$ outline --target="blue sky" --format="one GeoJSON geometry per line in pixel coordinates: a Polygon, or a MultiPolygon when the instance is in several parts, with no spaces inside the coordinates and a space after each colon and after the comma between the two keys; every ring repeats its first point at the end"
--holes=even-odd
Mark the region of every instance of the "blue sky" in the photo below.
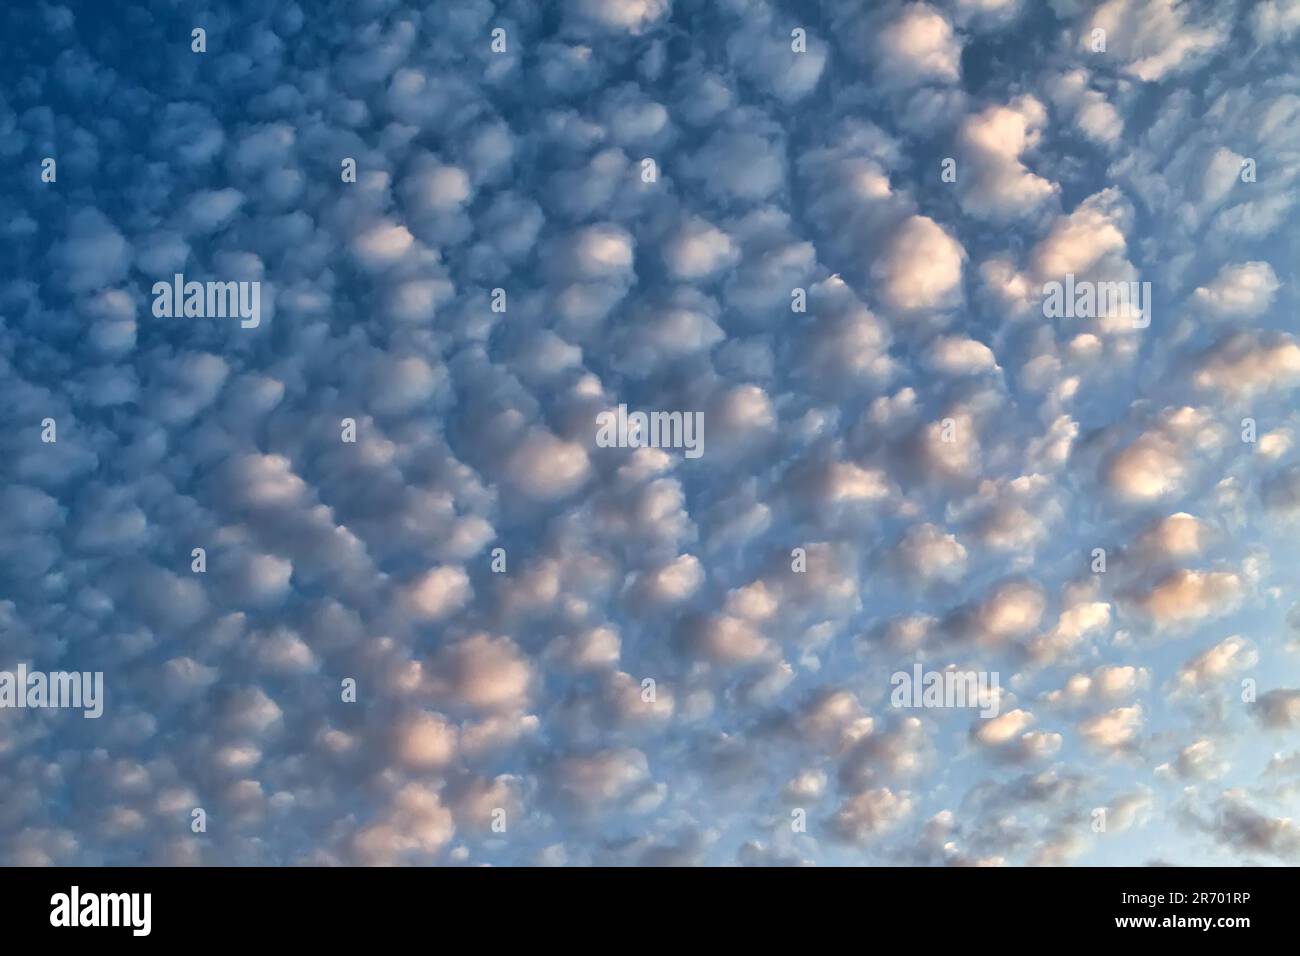
{"type": "Polygon", "coordinates": [[[942,3],[595,0],[376,3],[9,4],[0,67],[0,402],[0,669],[102,671],[105,713],[0,708],[0,861],[8,864],[905,865],[1285,864],[1300,861],[1300,605],[1296,590],[1300,501],[1295,207],[1300,176],[1300,2],[950,0],[942,3]],[[916,666],[999,675],[998,712],[890,706],[891,674],[916,666]],[[704,449],[601,447],[596,416],[618,407],[702,415],[704,449]],[[261,320],[154,314],[155,282],[258,282],[261,320]],[[1044,312],[1044,285],[1069,281],[1150,289],[1141,314],[1113,307],[1066,319],[1044,312]]]}

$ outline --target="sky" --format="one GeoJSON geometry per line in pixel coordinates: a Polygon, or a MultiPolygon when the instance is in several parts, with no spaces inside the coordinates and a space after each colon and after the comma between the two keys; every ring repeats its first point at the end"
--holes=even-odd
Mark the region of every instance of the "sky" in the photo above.
{"type": "Polygon", "coordinates": [[[68,4],[13,0],[0,20],[0,671],[102,673],[102,716],[74,708],[0,707],[0,858],[6,865],[1280,865],[1300,863],[1300,345],[1299,341],[1300,0],[933,0],[511,0],[68,4]],[[598,441],[597,419],[620,406],[702,421],[700,451],[598,441]],[[990,717],[970,706],[896,706],[893,675],[918,669],[996,679],[990,717]],[[255,317],[160,307],[174,276],[258,290],[255,317]],[[1135,294],[1060,312],[1046,302],[1053,283],[1135,294]]]}

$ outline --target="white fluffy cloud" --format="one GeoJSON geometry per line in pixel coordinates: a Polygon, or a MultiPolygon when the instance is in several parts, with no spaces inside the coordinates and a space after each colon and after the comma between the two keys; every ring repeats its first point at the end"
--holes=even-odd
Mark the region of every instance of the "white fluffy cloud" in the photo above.
{"type": "Polygon", "coordinates": [[[1092,50],[1094,30],[1105,30],[1106,52],[1124,60],[1126,72],[1140,80],[1155,81],[1185,68],[1197,58],[1218,48],[1225,38],[1224,25],[1220,23],[1193,24],[1188,22],[1189,8],[1172,0],[1106,0],[1085,19],[1080,35],[1080,44],[1087,49],[1092,50]]]}
{"type": "Polygon", "coordinates": [[[1210,283],[1197,288],[1194,295],[1196,303],[1214,316],[1248,317],[1258,315],[1266,310],[1271,304],[1280,284],[1270,264],[1262,261],[1252,261],[1244,263],[1224,265],[1210,283]]]}
{"type": "Polygon", "coordinates": [[[960,243],[940,225],[928,217],[916,215],[905,220],[892,235],[883,255],[871,269],[881,283],[884,300],[894,308],[906,311],[943,308],[955,305],[960,301],[962,269],[966,254],[960,243]]]}
{"type": "Polygon", "coordinates": [[[1039,205],[1057,192],[1054,183],[1028,170],[1021,157],[1038,143],[1047,120],[1046,108],[1036,98],[1026,95],[1017,98],[1008,104],[991,106],[963,121],[959,136],[963,152],[957,180],[961,190],[963,208],[975,215],[997,219],[1004,219],[1032,214],[1039,205]]]}
{"type": "Polygon", "coordinates": [[[875,41],[875,53],[879,60],[879,69],[886,82],[911,84],[922,82],[956,82],[960,76],[961,41],[951,24],[940,11],[925,3],[912,3],[907,5],[879,31],[875,41]]]}
{"type": "Polygon", "coordinates": [[[462,608],[472,595],[472,590],[468,576],[462,568],[453,566],[433,568],[410,583],[405,590],[404,600],[411,614],[418,618],[435,620],[444,617],[462,608]]]}

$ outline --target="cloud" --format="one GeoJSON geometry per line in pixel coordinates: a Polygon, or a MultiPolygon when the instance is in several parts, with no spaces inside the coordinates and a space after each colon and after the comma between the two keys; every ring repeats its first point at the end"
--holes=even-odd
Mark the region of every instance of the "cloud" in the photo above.
{"type": "Polygon", "coordinates": [[[506,464],[508,478],[514,486],[530,497],[542,500],[550,500],[566,496],[581,487],[591,471],[588,454],[581,445],[575,442],[567,442],[541,429],[532,429],[522,440],[506,464]]]}
{"type": "Polygon", "coordinates": [[[1005,106],[991,106],[965,119],[959,132],[962,160],[958,174],[963,208],[973,215],[1000,220],[1032,214],[1037,206],[1057,193],[1057,186],[1030,171],[1021,160],[1022,154],[1034,148],[1047,121],[1046,108],[1033,96],[1020,96],[1005,106]]]}
{"type": "Polygon", "coordinates": [[[616,631],[609,627],[597,626],[573,635],[557,638],[548,651],[563,661],[565,665],[576,670],[599,669],[615,665],[620,657],[621,641],[616,631]]]}
{"type": "Polygon", "coordinates": [[[1069,677],[1062,688],[1046,694],[1044,699],[1054,705],[1076,707],[1091,701],[1114,701],[1129,698],[1146,686],[1149,679],[1149,672],[1144,668],[1116,665],[1102,665],[1089,674],[1078,673],[1069,677]]]}
{"type": "Polygon", "coordinates": [[[907,573],[921,579],[942,578],[960,576],[967,559],[967,550],[953,534],[946,534],[936,526],[927,523],[911,527],[897,545],[895,556],[900,567],[907,573]]]}
{"type": "Polygon", "coordinates": [[[1262,485],[1262,496],[1265,506],[1272,512],[1287,518],[1293,518],[1300,515],[1300,467],[1291,466],[1268,478],[1262,485]]]}
{"type": "Polygon", "coordinates": [[[1266,693],[1260,696],[1254,712],[1261,723],[1270,728],[1279,729],[1290,728],[1300,723],[1300,690],[1278,689],[1266,693]]]}
{"type": "Polygon", "coordinates": [[[955,336],[945,336],[937,339],[932,343],[928,362],[937,370],[949,374],[967,374],[997,369],[997,363],[993,351],[982,343],[972,339],[955,336]]]}
{"type": "Polygon", "coordinates": [[[998,646],[1013,638],[1025,635],[1038,625],[1046,606],[1045,597],[1040,586],[1029,580],[1009,580],[999,584],[978,604],[962,610],[955,616],[957,628],[983,645],[998,646]]]}
{"type": "Polygon", "coordinates": [[[1147,818],[1154,803],[1152,791],[1142,786],[1136,792],[1122,794],[1113,799],[1107,807],[1107,832],[1124,832],[1147,818]]]}
{"type": "Polygon", "coordinates": [[[1258,653],[1248,642],[1239,636],[1232,636],[1216,644],[1187,662],[1181,667],[1176,676],[1177,688],[1181,691],[1196,691],[1220,681],[1236,673],[1250,669],[1258,662],[1258,653]]]}
{"type": "Polygon", "coordinates": [[[1205,524],[1194,516],[1182,511],[1157,520],[1137,538],[1138,547],[1153,558],[1176,560],[1199,554],[1204,550],[1209,532],[1205,524]]]}
{"type": "Polygon", "coordinates": [[[516,711],[527,705],[534,677],[532,666],[512,639],[479,633],[444,647],[437,656],[435,667],[450,701],[459,706],[480,711],[516,711]]]}
{"type": "Polygon", "coordinates": [[[238,190],[228,188],[219,190],[204,190],[191,197],[182,211],[183,220],[190,232],[205,233],[215,232],[230,222],[244,202],[244,197],[238,190]]]}
{"type": "Polygon", "coordinates": [[[1111,102],[1098,90],[1091,88],[1091,76],[1087,70],[1076,68],[1051,79],[1048,84],[1048,93],[1057,107],[1071,116],[1076,127],[1089,139],[1108,146],[1117,142],[1124,130],[1124,118],[1111,102]]]}
{"type": "Polygon", "coordinates": [[[1214,741],[1202,738],[1183,748],[1179,753],[1174,763],[1174,769],[1180,778],[1192,780],[1210,780],[1223,776],[1229,766],[1217,757],[1214,741]]]}
{"type": "Polygon", "coordinates": [[[1224,265],[1211,282],[1195,289],[1194,301],[1207,312],[1216,317],[1248,317],[1260,315],[1270,307],[1280,284],[1271,266],[1265,261],[1252,261],[1239,264],[1224,265]]]}
{"type": "Polygon", "coordinates": [[[406,606],[412,615],[421,619],[434,620],[445,617],[463,607],[472,595],[472,591],[468,576],[462,568],[451,566],[433,568],[411,583],[406,589],[404,597],[406,606]]]}
{"type": "Polygon", "coordinates": [[[906,792],[895,793],[888,787],[863,790],[843,802],[833,818],[832,826],[837,835],[846,840],[858,843],[867,842],[900,825],[913,811],[913,805],[910,795],[906,792]]]}
{"type": "MultiPolygon", "coordinates": [[[[1061,279],[1069,273],[1080,278],[1112,263],[1119,264],[1127,248],[1126,234],[1132,214],[1131,207],[1120,191],[1112,187],[1088,197],[1072,213],[1057,218],[1048,233],[1032,250],[1031,257],[1034,275],[1044,281],[1061,279]]],[[[1105,275],[1108,281],[1121,281],[1124,277],[1116,266],[1105,275]]]]}
{"type": "Polygon", "coordinates": [[[973,729],[973,736],[981,744],[994,747],[1003,745],[1019,737],[1034,721],[1033,713],[1020,709],[1015,709],[989,719],[978,722],[973,729]]]}
{"type": "Polygon", "coordinates": [[[1266,0],[1252,8],[1250,19],[1251,28],[1257,43],[1265,44],[1282,41],[1290,38],[1300,27],[1300,5],[1293,0],[1266,0]]]}
{"type": "Polygon", "coordinates": [[[1191,570],[1184,569],[1173,572],[1162,579],[1136,601],[1138,608],[1158,627],[1177,626],[1224,614],[1232,610],[1242,597],[1243,585],[1239,576],[1231,572],[1191,570]]]}
{"type": "Polygon", "coordinates": [[[1084,719],[1078,725],[1078,732],[1086,744],[1099,750],[1108,751],[1117,751],[1127,749],[1134,741],[1142,726],[1144,716],[1142,707],[1136,704],[1131,706],[1118,708],[1084,719]]]}
{"type": "Polygon", "coordinates": [[[1089,635],[1105,631],[1111,625],[1112,611],[1109,602],[1088,600],[1080,594],[1080,599],[1063,608],[1053,629],[1028,641],[1027,648],[1032,658],[1041,663],[1050,663],[1070,653],[1089,635]]]}
{"type": "Polygon", "coordinates": [[[665,248],[664,259],[671,275],[678,280],[691,281],[701,279],[729,266],[738,260],[738,254],[730,238],[723,232],[703,220],[697,219],[687,223],[671,237],[665,248]]]}
{"type": "Polygon", "coordinates": [[[422,712],[404,719],[395,729],[394,743],[396,756],[405,766],[419,770],[447,766],[455,756],[457,745],[457,729],[438,714],[422,712]]]}
{"type": "Polygon", "coordinates": [[[647,759],[643,753],[633,748],[603,750],[588,754],[575,754],[558,758],[550,769],[549,780],[562,799],[581,809],[592,809],[616,803],[624,803],[631,808],[653,809],[663,794],[651,781],[647,759]]]}
{"type": "Polygon", "coordinates": [[[73,294],[93,291],[121,280],[125,277],[131,260],[131,247],[123,235],[101,211],[93,207],[88,207],[77,212],[69,218],[64,238],[52,245],[50,252],[50,266],[61,278],[61,285],[73,294]]]}
{"type": "Polygon", "coordinates": [[[406,226],[390,221],[382,221],[370,227],[355,238],[353,245],[355,255],[362,265],[371,269],[379,270],[401,261],[414,246],[414,237],[406,226]]]}
{"type": "Polygon", "coordinates": [[[640,33],[665,16],[671,8],[669,0],[569,0],[568,9],[573,16],[600,27],[603,31],[640,33]]]}
{"type": "Polygon", "coordinates": [[[1152,432],[1141,436],[1112,459],[1107,474],[1108,483],[1124,497],[1141,500],[1161,498],[1180,488],[1187,470],[1182,450],[1175,441],[1162,433],[1152,432]]]}
{"type": "Polygon", "coordinates": [[[1194,380],[1198,388],[1216,391],[1231,397],[1249,397],[1261,391],[1291,388],[1300,383],[1300,344],[1291,336],[1284,334],[1256,334],[1242,331],[1226,337],[1198,357],[1194,380]]]}
{"type": "Polygon", "coordinates": [[[420,860],[417,854],[431,855],[443,848],[453,837],[455,830],[453,815],[441,802],[437,793],[415,783],[408,783],[394,793],[385,812],[372,822],[356,831],[350,842],[351,858],[360,866],[388,866],[420,860]]]}
{"type": "Polygon", "coordinates": [[[775,652],[772,643],[750,624],[744,620],[726,615],[715,615],[692,624],[690,638],[691,646],[704,658],[723,665],[739,665],[769,658],[775,652]]]}
{"type": "Polygon", "coordinates": [[[1104,469],[1104,478],[1111,490],[1120,497],[1132,501],[1156,501],[1180,492],[1193,475],[1197,457],[1216,451],[1224,442],[1226,433],[1204,409],[1184,406],[1164,410],[1150,426],[1135,439],[1110,457],[1104,469]]]}
{"type": "Polygon", "coordinates": [[[950,22],[935,8],[925,3],[913,3],[907,5],[878,32],[873,51],[879,59],[879,73],[887,83],[913,84],[923,82],[956,82],[960,77],[961,43],[950,22]]]}
{"type": "Polygon", "coordinates": [[[1108,53],[1124,60],[1126,73],[1144,81],[1156,81],[1187,68],[1197,58],[1215,50],[1221,45],[1225,33],[1220,23],[1198,26],[1187,23],[1188,8],[1171,0],[1106,0],[1084,21],[1080,43],[1088,47],[1094,30],[1105,30],[1108,53]]]}
{"type": "Polygon", "coordinates": [[[1300,829],[1290,818],[1272,817],[1252,806],[1246,793],[1238,788],[1226,790],[1215,802],[1210,817],[1198,821],[1203,829],[1221,843],[1245,854],[1262,853],[1287,862],[1300,858],[1300,829]]]}
{"type": "Polygon", "coordinates": [[[882,295],[891,307],[904,311],[944,308],[957,304],[961,298],[962,267],[966,254],[959,242],[934,220],[917,214],[905,220],[892,235],[890,244],[883,256],[872,268],[872,274],[882,283],[882,295]]]}

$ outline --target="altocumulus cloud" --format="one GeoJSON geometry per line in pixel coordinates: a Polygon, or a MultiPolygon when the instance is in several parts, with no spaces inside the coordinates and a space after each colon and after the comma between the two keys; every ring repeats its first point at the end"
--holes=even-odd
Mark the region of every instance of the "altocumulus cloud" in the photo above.
{"type": "Polygon", "coordinates": [[[270,4],[239,1],[216,6],[7,4],[0,61],[0,402],[0,670],[103,672],[104,716],[0,706],[0,862],[12,864],[1086,864],[1296,862],[1300,840],[1284,799],[1299,786],[1295,579],[1300,501],[1295,207],[1300,126],[1295,3],[768,0],[580,0],[270,4]],[[889,674],[924,667],[1000,674],[998,715],[891,707],[889,674]],[[704,452],[598,445],[595,417],[616,407],[704,415],[704,452]],[[197,282],[258,283],[261,322],[154,313],[150,289],[178,274],[197,282]],[[1043,285],[1150,281],[1155,303],[1144,329],[1122,310],[1048,317],[1043,285]]]}

